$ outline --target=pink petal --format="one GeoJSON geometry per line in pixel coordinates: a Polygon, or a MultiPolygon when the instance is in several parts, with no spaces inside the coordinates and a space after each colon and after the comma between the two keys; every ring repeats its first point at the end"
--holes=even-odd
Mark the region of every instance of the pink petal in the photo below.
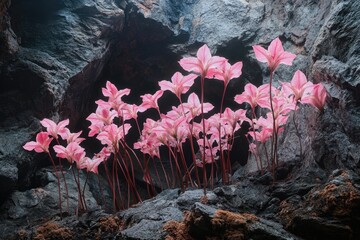
{"type": "Polygon", "coordinates": [[[279,38],[277,38],[273,40],[270,44],[268,48],[269,53],[274,57],[282,54],[284,51],[282,44],[282,43],[279,38]]]}
{"type": "Polygon", "coordinates": [[[191,93],[188,98],[188,103],[195,107],[200,105],[200,101],[198,96],[194,93],[191,93]]]}
{"type": "Polygon", "coordinates": [[[182,82],[184,86],[189,87],[191,87],[193,85],[194,81],[198,76],[194,74],[190,74],[188,75],[183,77],[181,81],[182,82]]]}
{"type": "Polygon", "coordinates": [[[305,75],[302,71],[298,70],[297,70],[294,75],[291,81],[291,84],[298,90],[299,90],[307,83],[307,79],[305,75]]]}
{"type": "Polygon", "coordinates": [[[45,118],[41,121],[40,120],[41,125],[46,128],[54,128],[56,127],[56,123],[49,119],[45,118]]]}
{"type": "Polygon", "coordinates": [[[212,56],[211,57],[211,53],[210,50],[206,44],[203,45],[203,46],[198,49],[197,53],[197,57],[201,62],[204,65],[209,61],[212,56]]]}
{"type": "Polygon", "coordinates": [[[268,51],[259,45],[254,45],[256,46],[253,46],[254,53],[256,58],[259,62],[264,62],[264,63],[268,62],[269,56],[269,55],[268,51]]]}
{"type": "Polygon", "coordinates": [[[229,77],[230,79],[234,78],[238,78],[242,73],[243,62],[242,64],[242,62],[237,62],[231,66],[230,71],[231,73],[229,77]]]}
{"type": "Polygon", "coordinates": [[[175,92],[173,91],[174,89],[174,84],[169,81],[165,80],[158,82],[159,87],[160,85],[161,90],[165,91],[168,90],[172,92],[175,92]]]}
{"type": "Polygon", "coordinates": [[[69,119],[66,119],[58,123],[58,128],[62,128],[66,127],[69,123],[69,119]]]}
{"type": "Polygon", "coordinates": [[[214,107],[211,103],[203,103],[203,112],[206,113],[212,110],[214,107]]]}
{"type": "Polygon", "coordinates": [[[194,72],[200,74],[201,74],[203,70],[200,62],[197,58],[193,57],[186,57],[188,58],[184,58],[179,61],[180,66],[185,70],[189,72],[194,72]]]}
{"type": "Polygon", "coordinates": [[[23,147],[24,149],[28,151],[33,151],[37,146],[38,148],[39,144],[33,141],[29,141],[31,142],[27,142],[23,147]]]}
{"type": "Polygon", "coordinates": [[[182,80],[183,76],[180,72],[175,72],[173,76],[171,78],[172,83],[176,85],[180,84],[181,80],[182,80]]]}
{"type": "Polygon", "coordinates": [[[279,57],[278,62],[279,60],[279,65],[280,63],[291,66],[293,61],[296,57],[296,55],[289,52],[283,52],[279,57]]]}

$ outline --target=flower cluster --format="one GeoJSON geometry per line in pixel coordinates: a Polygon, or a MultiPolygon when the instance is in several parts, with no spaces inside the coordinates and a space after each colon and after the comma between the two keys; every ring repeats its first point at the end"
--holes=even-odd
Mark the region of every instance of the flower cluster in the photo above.
{"type": "Polygon", "coordinates": [[[88,137],[96,137],[104,147],[91,158],[87,157],[84,148],[80,146],[84,138],[80,137],[81,133],[71,133],[67,126],[70,122],[66,119],[57,124],[47,118],[40,122],[46,128],[46,132],[39,132],[35,140],[25,144],[23,149],[48,153],[51,159],[50,144],[55,139],[55,143],[52,147],[58,158],[65,159],[79,170],[83,169],[98,174],[98,166],[103,163],[109,186],[112,190],[114,210],[124,207],[123,191],[128,192],[127,207],[133,199],[141,201],[134,173],[136,163],[143,172],[143,180],[148,183],[148,190],[150,195],[155,193],[154,181],[162,182],[165,178],[167,187],[203,186],[206,192],[208,180],[212,185],[217,179],[220,171],[223,184],[228,184],[231,171],[230,155],[236,134],[246,121],[251,126],[247,135],[251,152],[257,156],[259,169],[263,170],[263,162],[260,158],[259,149],[260,144],[264,146],[269,170],[277,165],[277,136],[282,133],[291,112],[296,111],[301,104],[310,104],[323,112],[327,93],[323,85],[310,83],[299,69],[290,82],[280,82],[280,88],[275,88],[272,83],[272,74],[280,64],[291,65],[296,56],[284,50],[281,42],[278,38],[271,42],[267,50],[260,46],[253,47],[256,58],[261,62],[267,63],[270,71],[270,83],[256,87],[250,83],[246,84],[243,93],[236,95],[234,100],[239,104],[248,104],[251,110],[223,108],[223,104],[227,86],[232,79],[239,78],[242,73],[242,62],[231,63],[225,58],[212,55],[206,44],[198,50],[196,57],[185,57],[179,61],[180,66],[189,73],[184,75],[180,72],[175,72],[170,81],[165,80],[159,81],[159,90],[154,93],[141,96],[142,103],[138,105],[124,102],[123,97],[130,94],[131,90],[126,88],[118,90],[114,84],[108,81],[102,91],[106,100],[97,100],[97,110],[86,118],[90,123],[88,137]],[[204,79],[220,80],[224,83],[220,108],[217,112],[212,103],[204,102],[204,79]],[[164,114],[159,107],[158,101],[166,90],[173,93],[179,102],[164,114]],[[143,123],[139,123],[138,115],[153,107],[158,113],[158,119],[148,119],[143,123]],[[132,146],[127,145],[126,136],[134,125],[139,134],[138,141],[132,146]],[[149,163],[160,162],[163,173],[159,174],[155,165],[156,176],[150,174],[149,163]],[[200,95],[190,91],[197,77],[202,82],[200,95]],[[184,143],[190,145],[191,157],[185,157],[184,143]],[[266,148],[266,143],[271,140],[270,158],[266,148]],[[127,186],[120,186],[119,175],[126,181],[127,186]],[[167,161],[172,169],[166,170],[162,161],[167,161]],[[206,166],[211,166],[210,174],[206,166]]]}

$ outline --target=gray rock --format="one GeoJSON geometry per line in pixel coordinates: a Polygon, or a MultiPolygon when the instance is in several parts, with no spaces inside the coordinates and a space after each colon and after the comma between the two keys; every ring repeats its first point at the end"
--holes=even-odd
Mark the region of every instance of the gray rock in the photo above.
{"type": "MultiPolygon", "coordinates": [[[[117,7],[114,1],[77,1],[66,0],[62,1],[11,1],[1,1],[0,6],[0,40],[1,44],[0,63],[0,160],[2,167],[0,177],[5,186],[0,189],[1,199],[10,190],[20,188],[24,189],[30,186],[30,177],[34,172],[41,161],[33,161],[34,155],[26,154],[22,147],[26,141],[33,140],[34,136],[40,129],[38,121],[45,117],[50,118],[57,121],[73,115],[72,120],[76,120],[76,109],[60,117],[59,113],[69,86],[69,79],[84,72],[88,69],[93,69],[96,62],[105,62],[109,49],[109,45],[113,37],[121,31],[123,24],[123,11],[117,7]],[[10,179],[10,172],[14,173],[10,179]]],[[[91,84],[90,77],[86,75],[86,81],[91,84]]],[[[98,76],[92,75],[93,80],[98,76]]],[[[77,124],[73,122],[71,128],[77,124]]]]}
{"type": "MultiPolygon", "coordinates": [[[[1,237],[10,236],[30,223],[34,224],[43,222],[43,220],[56,218],[56,216],[60,216],[59,205],[58,183],[54,173],[47,169],[44,169],[38,172],[45,179],[46,185],[41,187],[34,188],[23,191],[14,191],[1,207],[0,222],[0,231],[7,234],[1,237]],[[9,232],[5,231],[5,229],[13,229],[9,232]]],[[[59,174],[61,182],[61,191],[63,216],[71,215],[75,215],[78,208],[78,195],[77,186],[75,182],[71,171],[66,171],[65,175],[68,188],[68,196],[65,190],[65,185],[61,174],[59,174]],[[69,210],[67,207],[67,202],[69,205],[69,210]]],[[[84,192],[85,199],[88,210],[91,211],[98,208],[98,205],[92,194],[87,186],[84,192]]],[[[85,180],[85,176],[80,173],[80,179],[81,187],[83,187],[85,180]]]]}
{"type": "Polygon", "coordinates": [[[162,229],[164,222],[155,221],[146,219],[142,219],[140,222],[133,226],[121,232],[121,236],[126,238],[125,239],[152,240],[163,239],[165,235],[164,231],[162,229]]]}

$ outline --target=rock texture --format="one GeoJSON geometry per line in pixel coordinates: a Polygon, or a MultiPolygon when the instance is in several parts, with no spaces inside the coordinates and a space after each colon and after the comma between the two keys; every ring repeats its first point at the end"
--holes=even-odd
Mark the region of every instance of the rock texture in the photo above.
{"type": "MultiPolygon", "coordinates": [[[[23,152],[22,145],[33,138],[36,132],[40,131],[39,119],[48,118],[59,119],[60,108],[71,80],[82,74],[92,75],[85,80],[90,84],[98,77],[94,72],[101,72],[102,67],[100,63],[106,61],[109,52],[108,47],[114,34],[122,29],[124,15],[122,10],[117,7],[113,1],[63,1],[14,1],[10,6],[10,1],[1,1],[0,10],[0,39],[1,43],[0,70],[0,173],[1,184],[0,193],[2,199],[10,190],[29,188],[31,186],[30,177],[41,163],[33,160],[34,155],[23,152]],[[88,69],[94,71],[88,74],[88,69]]],[[[77,98],[80,93],[76,93],[77,98]]],[[[75,110],[71,113],[75,115],[75,110]]]]}
{"type": "MultiPolygon", "coordinates": [[[[99,0],[66,0],[56,1],[34,0],[5,1],[0,2],[0,188],[1,218],[0,227],[14,233],[13,238],[61,238],[65,239],[102,237],[123,239],[160,239],[166,237],[176,239],[220,238],[215,231],[220,231],[230,238],[275,239],[358,239],[360,235],[357,229],[359,209],[360,127],[360,2],[349,0],[292,1],[276,0],[270,4],[264,0],[249,1],[227,0],[99,0]],[[40,202],[35,174],[40,167],[48,164],[46,156],[24,153],[21,145],[32,139],[40,128],[38,120],[44,117],[56,119],[71,118],[73,130],[87,127],[84,118],[94,110],[94,100],[99,99],[100,89],[108,79],[121,88],[129,87],[133,90],[129,100],[138,103],[140,94],[155,92],[158,80],[169,79],[174,72],[181,70],[177,63],[182,56],[192,54],[205,42],[209,45],[213,53],[227,57],[232,63],[240,60],[244,62],[243,76],[231,82],[226,105],[238,108],[232,97],[241,92],[245,83],[250,82],[257,85],[268,81],[269,76],[265,66],[254,61],[251,45],[257,44],[266,45],[278,35],[286,49],[298,55],[292,67],[280,67],[275,75],[275,80],[289,81],[296,69],[302,70],[312,82],[323,82],[329,94],[325,111],[320,113],[309,107],[302,107],[294,120],[297,124],[301,138],[297,136],[293,122],[289,122],[280,140],[279,158],[280,166],[274,179],[268,174],[260,176],[252,159],[247,160],[247,142],[239,142],[234,160],[239,168],[232,178],[234,185],[218,187],[208,193],[206,202],[201,203],[203,191],[191,190],[181,193],[177,190],[168,190],[151,200],[113,216],[98,210],[84,215],[78,219],[71,217],[60,220],[54,216],[54,199],[40,202]],[[52,222],[41,223],[34,212],[39,207],[50,210],[42,213],[52,222]],[[14,228],[14,224],[20,224],[24,231],[14,228]],[[27,225],[26,220],[36,222],[35,226],[27,225]],[[214,230],[205,234],[204,228],[214,230]]],[[[208,101],[215,102],[221,97],[218,93],[219,83],[208,81],[206,87],[208,101]]],[[[174,100],[168,98],[159,105],[165,111],[174,100]]],[[[41,188],[54,191],[50,181],[41,188]]]]}
{"type": "MultiPolygon", "coordinates": [[[[39,185],[35,188],[24,191],[14,191],[7,200],[3,203],[0,215],[0,230],[2,233],[1,239],[7,239],[15,236],[17,232],[25,228],[25,226],[31,226],[40,225],[45,222],[53,219],[53,220],[68,216],[75,215],[78,210],[78,194],[76,182],[74,180],[72,172],[70,171],[65,172],[65,177],[67,184],[68,192],[66,192],[64,181],[60,173],[61,187],[62,213],[59,209],[59,203],[58,182],[54,173],[48,169],[40,169],[36,175],[36,181],[39,185]]],[[[97,201],[89,190],[89,185],[84,190],[84,194],[86,201],[86,205],[89,211],[97,209],[98,205],[97,201]]],[[[80,182],[82,187],[85,182],[85,176],[81,174],[80,182]]]]}

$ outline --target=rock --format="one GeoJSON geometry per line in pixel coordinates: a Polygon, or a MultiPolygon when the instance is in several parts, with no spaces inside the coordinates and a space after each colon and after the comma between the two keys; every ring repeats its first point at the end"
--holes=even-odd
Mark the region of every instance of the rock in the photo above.
{"type": "Polygon", "coordinates": [[[18,173],[18,169],[12,165],[5,162],[1,165],[0,170],[0,183],[1,183],[0,187],[3,191],[4,193],[16,188],[18,178],[17,177],[18,173]]]}
{"type": "Polygon", "coordinates": [[[259,218],[254,215],[245,213],[241,214],[222,210],[217,210],[214,208],[198,203],[197,203],[191,211],[186,214],[183,222],[177,222],[173,221],[166,223],[164,227],[168,232],[167,239],[206,239],[210,238],[217,239],[224,239],[222,238],[231,239],[298,239],[297,237],[286,232],[280,225],[270,221],[259,218]]]}
{"type": "Polygon", "coordinates": [[[326,183],[314,188],[304,196],[304,201],[301,197],[294,195],[280,204],[280,218],[286,228],[293,233],[305,238],[326,239],[355,239],[359,238],[360,234],[357,227],[359,223],[357,217],[360,211],[360,196],[359,179],[358,175],[346,170],[335,170],[326,183]],[[307,231],[302,230],[307,228],[307,231]]]}
{"type": "MultiPolygon", "coordinates": [[[[1,236],[6,238],[30,223],[34,224],[44,222],[44,219],[51,219],[57,216],[60,216],[59,205],[58,184],[57,179],[51,171],[44,169],[38,173],[42,175],[43,181],[47,185],[23,191],[14,191],[1,207],[0,222],[0,229],[5,235],[1,236]],[[11,228],[11,231],[6,230],[11,228]]],[[[65,175],[68,188],[68,196],[65,190],[64,182],[61,174],[60,173],[62,205],[63,216],[71,215],[75,215],[78,205],[78,195],[77,186],[73,178],[71,171],[67,171],[65,175]],[[69,209],[67,208],[67,204],[69,204],[69,209]]],[[[89,211],[98,208],[98,205],[87,186],[84,192],[85,194],[86,204],[89,211]]],[[[82,173],[80,180],[82,187],[85,181],[85,177],[82,173]]]]}
{"type": "Polygon", "coordinates": [[[165,190],[154,199],[145,201],[134,208],[130,208],[124,211],[119,213],[119,217],[126,223],[127,227],[121,234],[124,237],[135,239],[160,239],[164,236],[164,232],[162,231],[162,227],[164,223],[171,220],[175,220],[179,221],[183,218],[183,214],[176,204],[176,200],[179,195],[179,189],[174,189],[172,190],[165,190]]]}
{"type": "Polygon", "coordinates": [[[100,239],[125,239],[119,236],[119,231],[122,229],[123,223],[119,218],[109,215],[100,210],[96,210],[84,214],[78,217],[72,216],[63,219],[57,218],[47,220],[39,224],[35,224],[30,227],[21,229],[16,232],[13,232],[13,237],[7,239],[100,239]]]}
{"type": "Polygon", "coordinates": [[[16,36],[11,27],[11,20],[9,15],[8,12],[11,2],[11,0],[5,0],[0,3],[0,42],[2,43],[0,47],[0,65],[8,58],[12,58],[16,52],[17,52],[19,47],[16,36]]]}
{"type": "MultiPolygon", "coordinates": [[[[90,85],[96,77],[92,69],[96,68],[96,62],[106,62],[110,43],[114,35],[118,34],[122,28],[124,15],[122,10],[117,7],[114,1],[80,1],[65,0],[61,1],[11,1],[1,1],[0,6],[0,93],[0,160],[2,167],[0,177],[6,187],[0,189],[1,200],[12,190],[29,188],[31,183],[30,177],[43,162],[35,160],[43,157],[25,153],[22,147],[26,142],[32,140],[40,128],[38,121],[45,117],[51,118],[55,121],[68,117],[76,121],[76,109],[59,117],[60,110],[69,87],[69,78],[80,75],[90,85]],[[3,173],[7,168],[11,172],[4,173],[3,173]],[[8,175],[14,173],[11,177],[8,175]]],[[[72,131],[78,123],[72,122],[72,131]]],[[[77,97],[79,92],[73,92],[77,97]]]]}

